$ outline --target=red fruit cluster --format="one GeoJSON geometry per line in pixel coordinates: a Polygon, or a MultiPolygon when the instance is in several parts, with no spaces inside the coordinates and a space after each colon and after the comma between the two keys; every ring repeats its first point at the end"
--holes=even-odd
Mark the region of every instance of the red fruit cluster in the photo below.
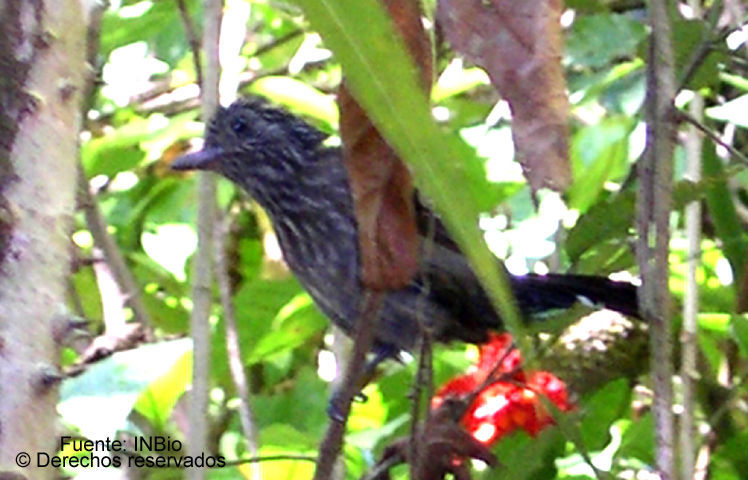
{"type": "Polygon", "coordinates": [[[490,445],[503,436],[519,428],[524,429],[528,434],[535,436],[545,427],[553,423],[553,419],[544,406],[538,395],[544,395],[562,411],[571,409],[565,384],[551,373],[543,371],[527,372],[520,369],[521,357],[518,349],[506,350],[512,346],[512,337],[508,334],[491,334],[489,342],[481,346],[478,363],[471,367],[466,374],[452,379],[440,388],[432,401],[432,408],[437,408],[449,396],[463,397],[472,394],[481,387],[499,362],[501,362],[494,375],[499,381],[491,383],[475,396],[462,418],[462,422],[470,434],[477,440],[486,445],[490,445]]]}

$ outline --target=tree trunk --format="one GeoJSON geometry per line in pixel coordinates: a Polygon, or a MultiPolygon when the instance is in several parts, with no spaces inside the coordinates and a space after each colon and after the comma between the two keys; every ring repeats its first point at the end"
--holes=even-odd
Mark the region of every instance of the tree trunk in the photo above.
{"type": "Polygon", "coordinates": [[[56,476],[55,468],[37,468],[37,452],[55,455],[59,446],[56,417],[59,347],[65,332],[64,283],[69,271],[69,236],[75,200],[77,141],[80,124],[80,99],[85,71],[85,11],[82,0],[0,0],[0,114],[0,477],[44,479],[56,476]],[[29,465],[25,465],[23,452],[28,453],[29,465]]]}

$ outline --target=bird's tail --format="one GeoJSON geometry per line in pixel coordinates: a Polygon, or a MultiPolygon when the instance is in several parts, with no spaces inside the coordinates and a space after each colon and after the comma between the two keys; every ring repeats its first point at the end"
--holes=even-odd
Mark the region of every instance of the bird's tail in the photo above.
{"type": "Polygon", "coordinates": [[[604,307],[629,316],[639,317],[637,297],[637,287],[629,282],[614,281],[604,277],[570,274],[552,274],[542,275],[531,274],[512,278],[512,288],[520,306],[528,313],[534,313],[556,309],[567,309],[577,302],[585,304],[604,307]]]}

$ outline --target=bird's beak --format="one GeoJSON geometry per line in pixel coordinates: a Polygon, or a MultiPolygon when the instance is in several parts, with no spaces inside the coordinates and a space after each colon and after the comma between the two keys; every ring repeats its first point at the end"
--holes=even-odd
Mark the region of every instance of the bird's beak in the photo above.
{"type": "Polygon", "coordinates": [[[206,149],[184,155],[176,159],[170,166],[172,170],[215,170],[221,158],[224,154],[223,150],[219,148],[204,148],[206,149]]]}

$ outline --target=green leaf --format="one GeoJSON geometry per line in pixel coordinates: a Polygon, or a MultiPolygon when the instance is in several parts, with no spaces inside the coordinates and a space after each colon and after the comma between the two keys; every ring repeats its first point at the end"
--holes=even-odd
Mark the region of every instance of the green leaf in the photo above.
{"type": "MultiPolygon", "coordinates": [[[[252,469],[261,468],[261,479],[286,480],[309,479],[314,477],[315,463],[306,460],[296,459],[290,459],[288,460],[266,461],[260,462],[261,467],[258,467],[256,463],[240,466],[241,476],[235,476],[230,478],[235,479],[248,479],[252,478],[252,469]]],[[[298,455],[299,453],[314,456],[316,451],[299,452],[294,450],[282,449],[275,447],[269,447],[261,446],[259,453],[260,457],[268,457],[280,455],[298,455]]]]}
{"type": "Polygon", "coordinates": [[[165,374],[150,384],[140,395],[134,408],[153,424],[159,432],[163,432],[177,401],[192,382],[192,353],[191,349],[184,352],[181,357],[177,358],[165,374]]]}
{"type": "Polygon", "coordinates": [[[501,439],[493,449],[493,452],[502,463],[501,467],[487,471],[484,478],[489,479],[503,480],[544,479],[556,478],[555,459],[562,455],[564,448],[564,440],[558,428],[547,428],[536,437],[531,437],[521,430],[501,439]]]}
{"type": "Polygon", "coordinates": [[[612,65],[605,70],[593,73],[583,72],[575,75],[571,74],[567,81],[569,89],[573,92],[582,91],[583,95],[579,100],[575,100],[574,105],[579,106],[584,105],[590,101],[601,99],[604,107],[611,103],[615,108],[609,108],[614,112],[624,112],[629,115],[635,114],[641,102],[640,97],[643,97],[641,76],[644,69],[643,59],[637,58],[633,60],[612,65]]]}
{"type": "Polygon", "coordinates": [[[732,334],[740,348],[744,357],[748,357],[748,315],[744,314],[740,315],[733,315],[731,319],[732,334]]]}
{"type": "Polygon", "coordinates": [[[483,124],[492,109],[492,105],[481,101],[476,100],[466,95],[446,98],[439,102],[440,106],[446,107],[449,112],[449,116],[445,123],[450,130],[457,131],[465,128],[483,124]]]}
{"type": "MultiPolygon", "coordinates": [[[[401,415],[377,428],[370,428],[346,434],[346,444],[350,446],[356,446],[359,448],[370,451],[375,449],[377,446],[390,439],[394,438],[397,432],[409,425],[409,415],[401,415]]],[[[352,406],[357,409],[357,403],[352,406]]]]}
{"type": "Polygon", "coordinates": [[[579,219],[574,227],[569,232],[565,246],[566,253],[574,263],[582,254],[597,244],[609,239],[621,239],[626,238],[631,227],[634,214],[635,196],[633,192],[628,191],[621,193],[606,201],[600,201],[595,204],[579,219]]]}
{"type": "MultiPolygon", "coordinates": [[[[161,1],[147,2],[137,2],[147,8],[138,8],[126,10],[113,10],[107,11],[102,19],[100,49],[102,55],[107,56],[116,48],[140,41],[148,40],[156,49],[163,59],[173,65],[175,60],[183,56],[188,47],[184,34],[184,28],[178,10],[173,3],[161,1]],[[151,2],[151,6],[146,5],[151,2]]],[[[198,20],[198,30],[201,17],[198,10],[202,3],[197,0],[186,0],[186,7],[191,14],[193,21],[198,20]]]]}
{"type": "Polygon", "coordinates": [[[565,3],[567,7],[584,12],[598,12],[607,10],[606,2],[602,0],[567,0],[565,3]]]}
{"type": "Polygon", "coordinates": [[[632,245],[627,242],[627,238],[620,238],[603,241],[593,246],[583,253],[573,264],[573,270],[578,273],[595,274],[604,275],[633,268],[637,265],[634,258],[632,245]]]}
{"type": "Polygon", "coordinates": [[[637,459],[642,462],[650,465],[654,463],[654,422],[651,413],[648,413],[638,420],[632,421],[619,422],[619,424],[625,427],[618,453],[618,458],[633,459],[637,459]]]}
{"type": "Polygon", "coordinates": [[[705,364],[709,371],[709,376],[716,376],[724,362],[724,335],[718,335],[709,330],[703,330],[697,337],[700,349],[701,356],[706,360],[705,364]]]}
{"type": "Polygon", "coordinates": [[[585,66],[593,68],[598,68],[624,57],[630,58],[635,56],[638,44],[646,37],[646,28],[642,23],[623,15],[615,14],[598,14],[581,17],[575,20],[565,42],[566,54],[566,62],[578,66],[585,66]]]}
{"type": "Polygon", "coordinates": [[[743,269],[748,249],[745,233],[733,202],[733,198],[727,186],[724,168],[712,145],[705,141],[704,147],[703,162],[704,176],[709,178],[711,187],[706,194],[706,203],[709,214],[714,224],[717,236],[722,241],[724,254],[729,260],[735,279],[742,279],[744,274],[743,269]]]}
{"type": "Polygon", "coordinates": [[[143,145],[147,147],[158,145],[162,149],[172,143],[175,139],[193,136],[198,133],[197,129],[190,127],[197,112],[191,112],[180,116],[171,121],[167,120],[163,115],[155,114],[146,119],[137,117],[132,119],[112,132],[98,138],[93,139],[83,145],[81,151],[81,159],[87,175],[91,177],[100,174],[111,176],[122,171],[128,170],[138,165],[147,158],[146,151],[142,149],[143,145]],[[159,143],[149,145],[149,141],[159,143]]]}
{"type": "Polygon", "coordinates": [[[290,77],[282,76],[268,76],[259,79],[251,84],[249,89],[252,93],[264,96],[279,104],[287,107],[292,111],[315,119],[324,123],[324,129],[328,132],[337,132],[339,116],[337,106],[333,97],[324,93],[308,84],[290,77]]]}
{"type": "Polygon", "coordinates": [[[574,181],[568,192],[569,206],[578,210],[583,213],[591,206],[603,189],[606,182],[620,177],[625,173],[628,160],[628,138],[635,124],[629,117],[607,117],[599,123],[582,129],[574,135],[571,151],[574,181]]]}
{"type": "MultiPolygon", "coordinates": [[[[247,356],[251,356],[254,363],[266,360],[263,355],[282,351],[279,345],[289,345],[282,340],[292,341],[298,339],[300,335],[295,335],[293,331],[274,335],[273,330],[274,322],[282,308],[290,302],[301,292],[301,288],[297,281],[293,278],[281,280],[266,280],[258,278],[245,282],[235,295],[236,327],[244,363],[247,356]],[[267,345],[278,346],[278,349],[271,349],[261,352],[257,351],[258,345],[263,342],[267,345]],[[270,340],[263,340],[267,336],[271,336],[270,340]]],[[[225,339],[225,327],[222,319],[214,331],[212,340],[213,370],[213,376],[223,382],[231,383],[228,366],[225,339]]],[[[304,325],[299,328],[304,331],[304,325]]],[[[298,341],[293,344],[299,346],[298,341]]]]}
{"type": "Polygon", "coordinates": [[[316,438],[295,428],[287,423],[276,423],[263,428],[259,433],[259,440],[261,445],[269,447],[280,447],[294,451],[312,451],[316,450],[317,442],[316,438]]]}
{"type": "Polygon", "coordinates": [[[303,9],[312,26],[318,31],[343,67],[347,85],[389,143],[412,168],[417,185],[432,201],[456,240],[466,254],[509,329],[523,348],[529,352],[529,346],[521,333],[521,324],[505,277],[485,244],[477,226],[478,213],[483,209],[484,194],[489,188],[483,170],[474,153],[458,136],[444,133],[433,120],[427,96],[419,86],[416,68],[379,2],[375,0],[295,0],[303,9]]]}
{"type": "Polygon", "coordinates": [[[118,352],[100,362],[90,365],[84,373],[67,379],[61,384],[58,410],[64,421],[78,428],[83,436],[92,439],[114,438],[116,432],[127,427],[127,418],[140,397],[152,384],[171,372],[179,362],[192,352],[192,339],[180,339],[176,340],[146,345],[130,350],[118,352]]]}
{"type": "Polygon", "coordinates": [[[589,451],[602,449],[610,439],[609,431],[613,422],[625,414],[629,410],[631,391],[627,379],[620,379],[609,383],[585,398],[581,403],[582,414],[580,429],[583,443],[589,451]]]}
{"type": "MultiPolygon", "coordinates": [[[[285,385],[283,389],[254,397],[253,408],[256,415],[257,422],[262,432],[266,426],[275,425],[280,418],[286,424],[314,438],[323,433],[328,421],[326,410],[328,399],[328,385],[319,378],[313,366],[305,365],[300,370],[296,376],[285,385]]],[[[299,443],[297,438],[286,439],[278,438],[276,446],[293,447],[299,443]]]]}
{"type": "Polygon", "coordinates": [[[94,322],[102,320],[102,309],[101,296],[93,269],[89,268],[81,268],[72,277],[73,286],[83,309],[83,315],[89,321],[94,322]]]}
{"type": "Polygon", "coordinates": [[[723,444],[716,448],[712,456],[709,467],[711,478],[722,480],[743,479],[748,471],[748,456],[745,455],[748,450],[748,432],[743,431],[727,439],[723,444]]]}
{"type": "Polygon", "coordinates": [[[249,364],[258,362],[272,355],[294,349],[308,342],[311,337],[317,335],[324,330],[328,323],[326,318],[315,309],[307,293],[300,294],[306,301],[304,306],[293,313],[281,322],[275,322],[273,330],[261,338],[247,356],[246,360],[249,364]]]}
{"type": "Polygon", "coordinates": [[[473,66],[472,68],[446,69],[439,78],[432,89],[431,94],[431,99],[434,103],[438,103],[448,98],[456,96],[466,92],[478,86],[490,84],[490,79],[484,70],[473,66]]]}
{"type": "Polygon", "coordinates": [[[697,315],[699,328],[701,329],[723,334],[727,333],[730,325],[731,319],[729,314],[723,313],[700,313],[697,315]]]}
{"type": "MultiPolygon", "coordinates": [[[[671,25],[676,69],[680,79],[686,74],[685,69],[689,67],[694,54],[703,42],[711,33],[710,26],[704,20],[686,20],[676,14],[671,25]]],[[[716,86],[719,81],[718,73],[720,65],[727,58],[718,47],[711,49],[695,71],[686,87],[692,90],[697,90],[701,88],[716,86]]]]}
{"type": "Polygon", "coordinates": [[[741,76],[725,72],[720,72],[719,75],[720,80],[729,85],[737,88],[745,92],[748,92],[748,79],[741,76]]]}
{"type": "Polygon", "coordinates": [[[237,312],[243,312],[249,316],[236,320],[259,325],[261,328],[255,329],[253,335],[259,335],[253,338],[242,339],[242,346],[248,350],[256,347],[265,332],[271,332],[274,326],[280,326],[275,320],[282,308],[292,302],[302,291],[301,287],[296,279],[292,278],[280,280],[267,280],[259,278],[246,282],[235,295],[236,308],[237,312]]]}

